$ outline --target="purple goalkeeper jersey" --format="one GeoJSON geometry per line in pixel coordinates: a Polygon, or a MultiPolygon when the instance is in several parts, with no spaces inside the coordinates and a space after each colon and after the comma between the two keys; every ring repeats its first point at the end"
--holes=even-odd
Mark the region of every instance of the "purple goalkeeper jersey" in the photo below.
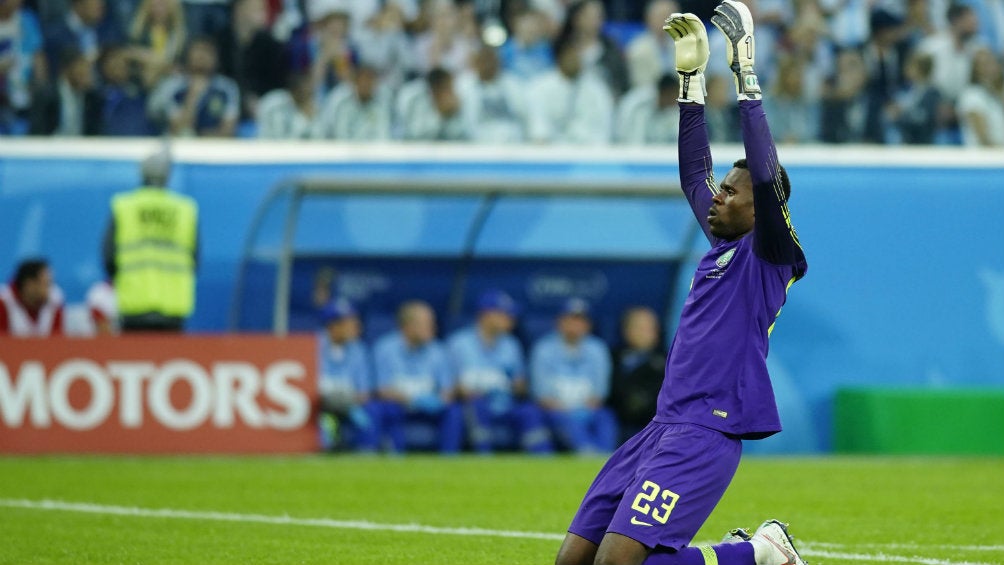
{"type": "Polygon", "coordinates": [[[760,101],[741,101],[740,106],[742,130],[748,166],[753,182],[755,218],[753,231],[738,239],[726,242],[711,235],[706,216],[717,188],[714,178],[703,105],[681,104],[679,147],[681,183],[688,200],[713,248],[699,262],[667,359],[665,375],[654,420],[661,423],[693,423],[738,437],[753,439],[766,437],[782,430],[766,365],[769,335],[785,301],[788,287],[806,273],[807,265],[780,189],[776,151],[760,101]]]}

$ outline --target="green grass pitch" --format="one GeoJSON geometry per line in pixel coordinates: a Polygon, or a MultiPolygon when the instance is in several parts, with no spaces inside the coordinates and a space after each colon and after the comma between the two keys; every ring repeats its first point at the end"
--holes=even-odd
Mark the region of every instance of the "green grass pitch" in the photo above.
{"type": "MultiPolygon", "coordinates": [[[[306,456],[302,457],[164,458],[91,457],[0,457],[0,563],[136,564],[291,563],[380,564],[551,564],[562,534],[602,459],[569,457],[533,458],[514,456],[441,458],[433,456],[306,456]],[[527,532],[541,535],[505,537],[503,532],[527,532]]],[[[733,526],[753,527],[767,517],[789,521],[797,543],[811,564],[912,563],[923,565],[1004,564],[1004,459],[845,458],[798,459],[746,458],[723,500],[695,541],[714,541],[733,526]]]]}

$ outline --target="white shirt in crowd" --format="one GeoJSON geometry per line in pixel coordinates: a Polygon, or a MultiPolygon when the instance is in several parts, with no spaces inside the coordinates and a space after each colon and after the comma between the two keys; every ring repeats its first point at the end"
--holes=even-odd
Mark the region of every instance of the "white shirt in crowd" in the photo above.
{"type": "Polygon", "coordinates": [[[275,140],[306,139],[315,137],[316,122],[313,117],[305,114],[297,107],[291,94],[286,89],[276,89],[264,95],[259,101],[257,114],[258,138],[275,140]]]}
{"type": "Polygon", "coordinates": [[[443,117],[436,108],[431,91],[425,78],[418,78],[403,85],[399,91],[395,103],[395,109],[397,117],[398,137],[405,140],[432,141],[456,141],[467,140],[471,137],[461,111],[450,117],[443,117]]]}
{"type": "Polygon", "coordinates": [[[475,72],[469,72],[459,76],[456,83],[457,93],[461,100],[463,120],[474,141],[486,143],[514,143],[525,140],[524,125],[526,116],[525,85],[521,80],[506,72],[500,72],[492,82],[482,82],[475,72]]]}
{"type": "Polygon", "coordinates": [[[635,87],[654,84],[666,73],[675,72],[675,44],[667,34],[663,33],[665,41],[650,33],[644,33],[637,37],[628,44],[626,51],[626,58],[628,66],[631,86],[635,87]]]}
{"type": "Polygon", "coordinates": [[[917,51],[929,55],[932,59],[932,81],[943,96],[950,100],[957,100],[963,89],[969,84],[974,52],[979,45],[979,41],[971,41],[960,49],[956,49],[953,38],[949,32],[945,31],[926,38],[918,44],[917,51]]]}
{"type": "Polygon", "coordinates": [[[658,89],[650,84],[629,90],[618,104],[615,139],[618,143],[639,145],[648,144],[671,144],[677,142],[679,131],[679,105],[675,103],[663,109],[658,109],[658,89]]]}
{"type": "Polygon", "coordinates": [[[976,114],[982,117],[991,145],[996,146],[1004,146],[1004,106],[1000,98],[995,98],[993,94],[980,85],[969,85],[960,95],[957,104],[957,113],[959,117],[964,145],[969,146],[980,146],[981,143],[968,118],[968,114],[976,114]]]}
{"type": "Polygon", "coordinates": [[[392,104],[390,91],[383,88],[378,89],[370,101],[364,103],[359,99],[355,85],[344,82],[330,92],[323,103],[317,122],[317,127],[314,133],[316,137],[327,139],[363,141],[377,141],[389,139],[391,134],[391,112],[392,104]]]}
{"type": "Polygon", "coordinates": [[[613,97],[605,82],[594,74],[585,72],[572,80],[556,69],[546,73],[534,81],[529,89],[530,99],[535,101],[528,110],[528,136],[531,141],[538,142],[577,144],[603,144],[611,142],[614,108],[613,97]]]}

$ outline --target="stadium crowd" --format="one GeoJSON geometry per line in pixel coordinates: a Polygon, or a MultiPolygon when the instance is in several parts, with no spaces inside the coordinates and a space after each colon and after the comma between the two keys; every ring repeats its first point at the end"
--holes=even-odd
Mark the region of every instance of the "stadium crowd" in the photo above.
{"type": "MultiPolygon", "coordinates": [[[[677,127],[677,83],[672,42],[660,27],[673,11],[707,11],[697,0],[649,0],[643,11],[622,0],[141,0],[1,0],[0,5],[0,132],[6,135],[207,136],[295,139],[465,141],[490,143],[651,144],[675,142],[677,127]],[[644,20],[607,21],[607,11],[644,20]]],[[[839,143],[1004,145],[1004,3],[1000,0],[748,0],[756,19],[760,73],[776,137],[780,143],[839,143]]],[[[739,141],[728,71],[719,60],[708,68],[707,116],[713,142],[739,141]]],[[[716,33],[711,49],[725,49],[716,33]]]]}

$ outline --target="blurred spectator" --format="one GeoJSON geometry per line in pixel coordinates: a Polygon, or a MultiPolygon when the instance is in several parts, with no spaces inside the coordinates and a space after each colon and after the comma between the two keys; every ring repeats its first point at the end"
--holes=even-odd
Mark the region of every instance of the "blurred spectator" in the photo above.
{"type": "Polygon", "coordinates": [[[933,83],[945,99],[946,105],[954,116],[954,105],[958,97],[969,82],[971,74],[973,54],[978,45],[978,23],[975,12],[968,5],[954,3],[948,8],[947,16],[949,27],[944,31],[923,40],[916,48],[919,52],[930,55],[933,63],[933,83]]]}
{"type": "Polygon", "coordinates": [[[187,41],[187,32],[180,0],[142,0],[132,21],[129,31],[129,38],[139,51],[144,59],[144,68],[150,75],[143,81],[148,84],[152,84],[172,71],[174,66],[179,60],[187,41]]]}
{"type": "Polygon", "coordinates": [[[811,143],[818,140],[820,120],[818,101],[810,97],[805,86],[805,64],[801,58],[789,55],[783,55],[778,60],[778,67],[771,95],[764,98],[763,104],[771,118],[771,131],[777,143],[794,144],[811,143]]]}
{"type": "Polygon", "coordinates": [[[318,335],[319,370],[318,391],[320,406],[319,425],[322,449],[329,451],[343,446],[365,451],[374,451],[379,447],[378,407],[373,398],[373,382],[369,349],[360,339],[360,324],[357,309],[345,298],[338,298],[323,306],[320,315],[323,328],[318,335]]]}
{"type": "Polygon", "coordinates": [[[633,88],[619,102],[616,124],[617,131],[615,138],[618,143],[641,145],[646,144],[667,144],[675,142],[678,138],[679,126],[679,107],[677,101],[680,87],[678,76],[675,70],[660,78],[657,85],[644,85],[633,88]]]}
{"type": "Polygon", "coordinates": [[[821,140],[828,143],[860,143],[864,138],[867,103],[865,88],[867,78],[860,52],[852,49],[846,49],[838,55],[834,74],[828,80],[821,100],[820,113],[820,130],[821,140]]]}
{"type": "Polygon", "coordinates": [[[339,85],[325,99],[318,120],[315,136],[326,139],[357,141],[382,141],[390,138],[391,128],[392,97],[390,90],[381,86],[378,72],[375,68],[365,65],[358,67],[352,82],[339,85]]]}
{"type": "Polygon", "coordinates": [[[406,447],[406,425],[416,422],[432,423],[437,429],[436,438],[439,450],[444,453],[455,453],[460,450],[462,439],[462,416],[460,408],[455,402],[455,383],[445,350],[435,336],[436,328],[435,316],[430,306],[423,301],[411,301],[403,304],[398,311],[398,330],[379,338],[374,347],[377,394],[382,401],[383,423],[381,429],[389,434],[393,451],[402,452],[406,447]]]}
{"type": "Polygon", "coordinates": [[[233,80],[217,72],[218,57],[216,44],[210,37],[195,38],[187,48],[183,72],[167,78],[158,85],[150,97],[148,111],[155,121],[165,123],[170,134],[182,136],[233,137],[240,113],[239,89],[233,80]]]}
{"type": "Polygon", "coordinates": [[[167,187],[172,165],[169,151],[165,148],[148,156],[141,164],[142,186],[132,191],[116,194],[111,201],[111,217],[101,246],[107,275],[114,284],[123,332],[140,331],[181,332],[185,321],[195,308],[195,282],[199,251],[198,204],[189,197],[173,193],[167,187]]]}
{"type": "Polygon", "coordinates": [[[526,110],[524,84],[516,78],[501,70],[499,58],[495,49],[483,44],[474,57],[474,70],[459,76],[457,82],[457,92],[461,102],[463,116],[474,141],[488,143],[513,143],[523,141],[526,110]]]}
{"type": "Polygon", "coordinates": [[[631,86],[635,88],[642,86],[652,86],[664,75],[675,74],[675,47],[671,37],[662,29],[665,21],[673,14],[680,11],[679,4],[674,0],[649,0],[645,14],[645,32],[639,35],[630,42],[626,50],[626,54],[631,86]]]}
{"type": "Polygon", "coordinates": [[[413,53],[413,69],[422,75],[436,68],[441,68],[455,74],[467,69],[471,56],[477,45],[464,35],[459,12],[454,0],[427,0],[429,15],[429,29],[415,38],[413,53]]]}
{"type": "Polygon", "coordinates": [[[438,68],[429,72],[427,76],[407,83],[400,89],[395,104],[402,138],[406,140],[435,141],[460,141],[470,139],[471,135],[463,118],[460,98],[456,94],[453,77],[448,71],[438,68]]]}
{"type": "Polygon", "coordinates": [[[47,337],[53,335],[62,335],[64,331],[63,295],[61,291],[54,283],[51,269],[45,259],[31,259],[22,261],[18,266],[12,281],[8,284],[0,287],[0,336],[29,337],[47,337]]]}
{"type": "Polygon", "coordinates": [[[999,55],[1004,55],[1004,3],[1000,0],[968,0],[969,5],[973,7],[979,22],[979,32],[983,43],[989,47],[991,51],[999,55]]]}
{"type": "Polygon", "coordinates": [[[778,71],[774,73],[774,79],[769,85],[779,85],[781,70],[790,70],[791,65],[800,67],[802,76],[801,85],[803,95],[807,100],[817,104],[820,98],[823,84],[832,73],[835,65],[835,55],[827,35],[826,23],[816,1],[809,0],[800,4],[794,24],[790,27],[784,40],[788,52],[778,55],[778,71]],[[787,57],[799,59],[798,65],[791,61],[785,62],[780,60],[787,57]]]}
{"type": "Polygon", "coordinates": [[[265,0],[234,0],[231,17],[226,28],[221,31],[217,38],[220,73],[233,79],[237,84],[242,102],[241,120],[255,119],[259,98],[267,93],[285,87],[289,64],[285,47],[274,38],[268,28],[265,0]]]}
{"type": "Polygon", "coordinates": [[[88,290],[85,299],[85,303],[89,316],[92,329],[92,335],[103,336],[117,335],[119,331],[119,318],[116,294],[113,285],[105,280],[94,283],[88,290]]]}
{"type": "Polygon", "coordinates": [[[549,37],[554,38],[558,35],[563,25],[567,18],[569,7],[575,0],[530,0],[530,6],[535,10],[543,14],[546,18],[546,32],[549,37]]]}
{"type": "Polygon", "coordinates": [[[343,82],[351,80],[357,57],[350,39],[350,15],[349,2],[345,0],[314,0],[307,5],[310,24],[307,36],[294,41],[298,46],[293,48],[297,52],[293,59],[302,59],[306,50],[306,58],[319,98],[343,82]]]}
{"type": "Polygon", "coordinates": [[[393,90],[401,86],[404,82],[411,64],[410,42],[404,28],[404,15],[396,2],[387,2],[375,16],[371,17],[355,35],[360,64],[379,70],[381,84],[393,90]]]}
{"type": "Polygon", "coordinates": [[[605,13],[603,4],[598,0],[580,0],[569,7],[566,21],[558,39],[559,42],[572,42],[576,44],[582,61],[584,72],[595,72],[607,85],[614,96],[619,96],[629,88],[628,72],[626,62],[618,44],[603,32],[605,13]]]}
{"type": "Polygon", "coordinates": [[[968,146],[988,146],[999,147],[1004,146],[1004,72],[1000,58],[988,49],[979,49],[974,55],[973,60],[971,81],[959,97],[957,111],[961,126],[963,143],[968,146]]]}
{"type": "Polygon", "coordinates": [[[940,125],[941,95],[931,82],[932,61],[930,56],[924,53],[914,52],[907,59],[904,71],[908,86],[901,92],[887,109],[889,121],[896,126],[900,142],[910,144],[930,144],[934,142],[936,133],[940,125]]]}
{"type": "MultiPolygon", "coordinates": [[[[211,36],[216,34],[225,27],[230,14],[229,9],[230,0],[182,0],[184,9],[185,20],[189,29],[193,36],[211,36]]],[[[319,0],[307,0],[313,2],[319,0]]]]}
{"type": "Polygon", "coordinates": [[[660,343],[660,324],[654,311],[647,307],[632,307],[623,314],[621,327],[622,345],[612,352],[613,375],[611,381],[611,389],[608,405],[614,412],[620,426],[620,441],[623,442],[645,427],[655,415],[657,399],[663,383],[667,351],[660,343]]]}
{"type": "Polygon", "coordinates": [[[527,9],[520,12],[513,17],[512,33],[507,40],[499,49],[499,55],[504,69],[523,80],[529,81],[551,69],[554,64],[554,59],[546,33],[546,22],[545,17],[541,12],[527,9]]]}
{"type": "Polygon", "coordinates": [[[706,77],[706,86],[707,90],[705,110],[705,117],[708,129],[709,138],[712,143],[733,143],[739,141],[739,113],[735,101],[734,81],[731,75],[715,74],[706,77]]]}
{"type": "Polygon", "coordinates": [[[543,424],[541,414],[534,404],[525,402],[528,390],[525,361],[522,347],[512,334],[517,308],[515,301],[502,291],[488,291],[479,297],[477,318],[475,323],[454,333],[448,340],[448,350],[458,381],[459,394],[463,404],[470,443],[474,450],[481,453],[491,452],[498,444],[495,440],[495,428],[502,427],[513,440],[513,444],[535,453],[546,453],[551,451],[549,435],[543,424]]]}
{"type": "Polygon", "coordinates": [[[43,87],[48,77],[47,62],[44,54],[42,33],[36,15],[29,9],[22,7],[22,0],[6,0],[0,3],[0,135],[16,135],[26,133],[28,128],[27,115],[31,107],[33,90],[43,87]]]}
{"type": "Polygon", "coordinates": [[[155,129],[147,114],[147,91],[142,76],[143,63],[141,57],[136,57],[131,48],[119,45],[105,48],[98,62],[101,81],[100,94],[101,107],[99,133],[106,136],[147,136],[155,133],[155,129]]]}
{"type": "Polygon", "coordinates": [[[866,83],[867,106],[865,120],[864,141],[872,143],[885,143],[889,126],[885,119],[886,109],[891,103],[895,95],[901,90],[903,83],[902,73],[905,56],[905,45],[901,40],[903,31],[902,22],[898,17],[881,9],[872,12],[870,22],[872,32],[862,52],[867,76],[866,83]]]}
{"type": "Polygon", "coordinates": [[[259,138],[277,140],[308,139],[316,136],[318,110],[315,91],[310,73],[295,73],[290,77],[288,88],[273,90],[262,97],[258,105],[257,134],[259,138]]]}
{"type": "Polygon", "coordinates": [[[120,43],[124,36],[112,18],[106,18],[106,7],[105,0],[70,0],[69,10],[61,17],[44,25],[46,52],[50,66],[50,73],[55,77],[60,71],[60,62],[64,61],[63,55],[69,47],[78,50],[92,62],[96,61],[101,48],[108,44],[120,43]]]}
{"type": "Polygon", "coordinates": [[[362,33],[368,25],[370,21],[386,9],[390,8],[402,18],[402,22],[409,22],[415,20],[419,13],[419,0],[353,0],[350,2],[351,32],[354,41],[361,43],[363,39],[357,35],[362,33]]]}
{"type": "Polygon", "coordinates": [[[556,44],[557,68],[539,77],[529,87],[530,98],[533,102],[529,104],[527,132],[529,140],[539,143],[602,144],[609,143],[612,136],[614,105],[613,97],[607,85],[594,74],[584,72],[579,46],[573,40],[556,44]]]}
{"type": "Polygon", "coordinates": [[[102,106],[100,92],[95,88],[94,69],[91,60],[79,50],[70,48],[64,53],[60,65],[61,70],[55,82],[35,93],[30,116],[30,134],[35,135],[79,136],[91,136],[100,134],[102,106]]]}
{"type": "Polygon", "coordinates": [[[912,51],[922,40],[936,33],[936,28],[931,17],[931,12],[929,0],[908,0],[904,16],[904,40],[912,51]]]}
{"type": "Polygon", "coordinates": [[[867,41],[869,33],[869,17],[872,0],[819,0],[819,4],[830,24],[830,36],[834,44],[838,49],[859,48],[867,41]]]}
{"type": "Polygon", "coordinates": [[[617,441],[616,422],[611,412],[603,406],[609,392],[611,373],[611,362],[608,347],[598,338],[590,335],[592,325],[589,315],[589,306],[584,300],[572,298],[566,302],[557,320],[557,331],[544,336],[534,344],[531,355],[531,395],[541,407],[556,439],[561,446],[579,453],[612,451],[617,441]]]}

